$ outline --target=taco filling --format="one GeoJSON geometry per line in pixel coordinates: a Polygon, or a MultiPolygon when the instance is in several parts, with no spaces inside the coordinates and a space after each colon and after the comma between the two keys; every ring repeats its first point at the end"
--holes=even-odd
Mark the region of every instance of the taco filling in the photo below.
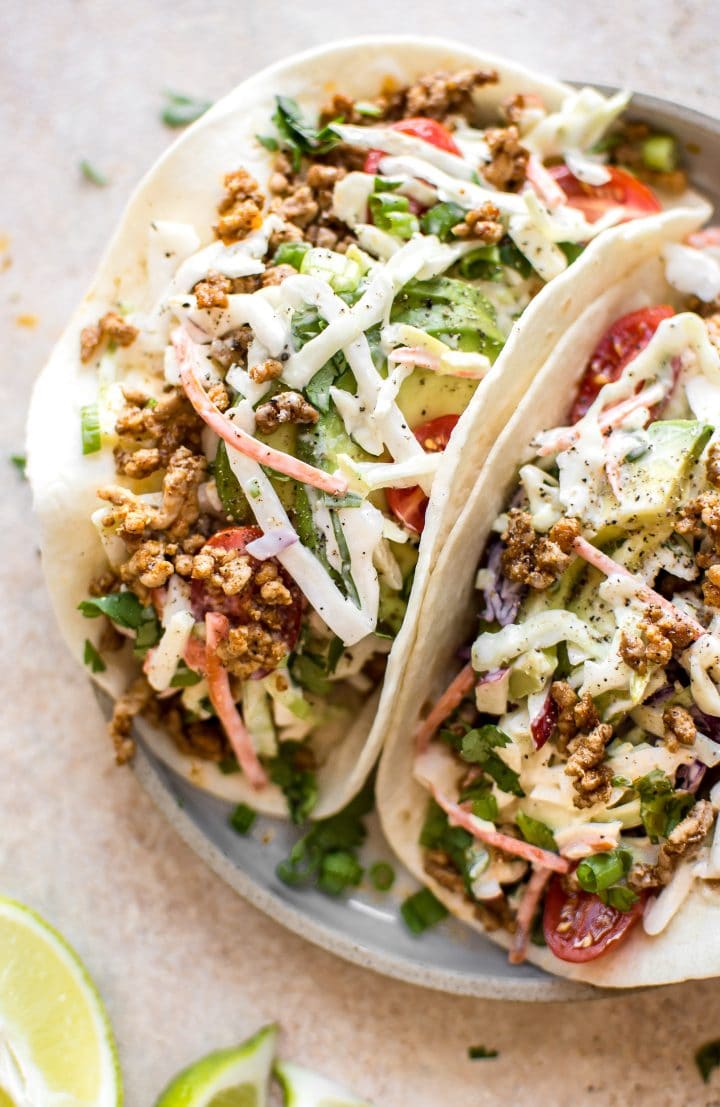
{"type": "Polygon", "coordinates": [[[86,660],[99,672],[115,649],[131,650],[144,672],[116,705],[111,730],[120,762],[132,756],[131,720],[140,711],[167,731],[182,752],[242,773],[257,794],[272,785],[283,790],[293,819],[309,814],[315,799],[314,772],[354,726],[369,728],[392,641],[402,626],[435,473],[460,417],[527,304],[605,227],[661,209],[651,189],[612,161],[624,143],[609,141],[628,97],[604,98],[589,89],[571,94],[558,112],[547,112],[537,96],[515,96],[489,127],[479,118],[473,95],[498,75],[475,69],[451,76],[436,74],[363,103],[336,96],[317,122],[306,119],[295,102],[279,95],[274,116],[258,139],[273,160],[264,189],[244,167],[229,166],[220,196],[208,184],[208,218],[215,206],[214,240],[202,242],[196,226],[156,218],[148,228],[146,267],[156,306],[146,313],[120,302],[81,331],[80,359],[97,370],[97,396],[82,408],[83,453],[113,452],[115,476],[97,489],[100,505],[92,518],[107,554],[108,570],[93,582],[82,613],[105,621],[105,632],[87,643],[86,660]]]}
{"type": "Polygon", "coordinates": [[[535,436],[532,456],[519,468],[517,488],[494,527],[475,581],[483,599],[479,633],[465,655],[468,659],[417,731],[414,776],[432,794],[420,839],[425,871],[436,885],[466,899],[485,928],[511,933],[511,961],[522,962],[531,939],[565,962],[586,962],[613,952],[637,925],[652,937],[664,930],[696,883],[720,879],[720,789],[720,331],[717,232],[711,229],[665,248],[666,275],[674,290],[695,295],[632,312],[615,321],[592,354],[569,410],[567,425],[548,429],[535,436]]]}

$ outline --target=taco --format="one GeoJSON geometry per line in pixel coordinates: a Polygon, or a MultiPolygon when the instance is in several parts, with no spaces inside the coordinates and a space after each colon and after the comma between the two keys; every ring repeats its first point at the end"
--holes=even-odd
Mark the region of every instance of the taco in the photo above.
{"type": "Polygon", "coordinates": [[[677,221],[644,233],[644,255],[633,270],[620,275],[621,257],[599,271],[585,310],[566,334],[498,441],[438,561],[426,594],[398,708],[407,729],[395,733],[382,756],[377,802],[387,837],[403,860],[453,912],[509,948],[511,962],[527,959],[554,973],[617,988],[719,974],[720,780],[720,236],[715,228],[684,237],[677,221]],[[417,724],[428,689],[432,708],[417,724]]]}
{"type": "Polygon", "coordinates": [[[405,663],[414,613],[442,543],[496,435],[578,308],[570,261],[589,243],[629,230],[608,228],[661,210],[655,191],[614,161],[638,156],[657,185],[688,198],[671,149],[653,170],[644,151],[653,135],[633,136],[619,120],[628,97],[572,90],[495,59],[437,41],[375,39],[342,44],[291,60],[253,78],[212,108],[156,165],[133,198],[90,291],[54,352],[35,389],[29,425],[29,470],[41,523],[44,567],[58,618],[72,650],[116,700],[111,730],[119,762],[132,757],[134,718],[154,751],[199,786],[272,814],[327,816],[358,791],[377,755],[405,663]]]}

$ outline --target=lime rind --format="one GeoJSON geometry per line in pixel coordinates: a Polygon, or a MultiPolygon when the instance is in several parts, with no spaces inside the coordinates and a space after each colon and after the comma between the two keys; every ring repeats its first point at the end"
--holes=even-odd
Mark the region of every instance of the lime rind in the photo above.
{"type": "Polygon", "coordinates": [[[358,1098],[334,1082],[312,1071],[292,1062],[277,1061],[274,1068],[274,1073],[283,1091],[285,1107],[374,1107],[369,1101],[358,1098]]]}
{"type": "MultiPolygon", "coordinates": [[[[0,896],[0,926],[4,920],[31,934],[39,949],[45,949],[66,970],[82,997],[90,1017],[94,1034],[94,1044],[98,1052],[99,1082],[100,1086],[88,1107],[122,1107],[123,1101],[122,1079],[117,1048],[109,1019],[98,991],[84,964],[65,938],[36,912],[17,900],[0,896]]],[[[21,1081],[28,1080],[39,1086],[45,1084],[41,1064],[28,1045],[28,1039],[16,1018],[7,1020],[3,1017],[3,996],[0,992],[0,1027],[4,1032],[8,1068],[21,1081]]],[[[3,951],[0,945],[0,977],[4,976],[3,951]]],[[[61,1100],[64,1091],[58,1088],[49,1091],[61,1100]]],[[[48,1010],[52,1007],[54,997],[48,997],[48,1010]]],[[[57,999],[66,1006],[66,996],[57,999]]],[[[79,1100],[76,1107],[86,1107],[79,1100]]]]}
{"type": "MultiPolygon", "coordinates": [[[[221,1095],[233,1088],[247,1087],[255,1092],[254,1097],[245,1099],[249,1107],[267,1107],[269,1082],[276,1050],[277,1025],[271,1024],[262,1028],[252,1037],[238,1046],[212,1052],[180,1072],[165,1089],[156,1102],[155,1107],[211,1107],[214,1099],[231,1103],[230,1099],[221,1095]]],[[[243,1101],[238,1099],[239,1107],[243,1101]]]]}

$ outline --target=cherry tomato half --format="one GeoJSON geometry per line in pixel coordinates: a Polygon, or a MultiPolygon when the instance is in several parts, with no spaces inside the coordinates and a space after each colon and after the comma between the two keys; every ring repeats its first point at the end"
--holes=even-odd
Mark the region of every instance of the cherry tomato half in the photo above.
{"type": "Polygon", "coordinates": [[[552,953],[561,960],[569,962],[586,962],[597,958],[609,952],[626,938],[643,913],[645,899],[642,895],[628,912],[622,912],[613,907],[603,904],[597,895],[583,891],[567,892],[563,885],[562,877],[555,876],[549,886],[544,905],[543,924],[545,940],[552,953]]]}
{"type": "MultiPolygon", "coordinates": [[[[389,508],[408,529],[418,534],[422,533],[424,527],[428,498],[418,485],[406,488],[390,488],[385,491],[389,508]]],[[[420,425],[414,431],[415,437],[427,452],[443,452],[449,441],[453,430],[459,420],[459,415],[443,415],[420,425]]]]}
{"type": "MultiPolygon", "coordinates": [[[[286,647],[286,652],[290,652],[296,643],[299,635],[303,608],[303,597],[296,584],[274,557],[261,561],[248,554],[253,572],[252,580],[237,594],[228,596],[221,589],[202,580],[193,580],[191,584],[191,605],[196,618],[201,621],[209,610],[226,615],[234,627],[257,622],[258,609],[272,612],[272,624],[261,618],[260,622],[277,634],[286,647]],[[261,567],[272,563],[278,571],[279,578],[291,594],[293,601],[289,604],[268,606],[260,594],[261,584],[257,583],[256,576],[261,567]]],[[[211,547],[245,553],[248,544],[263,535],[259,527],[234,527],[218,532],[205,543],[211,547]]]]}
{"type": "MultiPolygon", "coordinates": [[[[391,124],[392,128],[425,141],[432,145],[460,157],[460,151],[455,142],[450,131],[442,124],[432,119],[424,117],[416,117],[398,121],[391,124]]],[[[371,174],[376,174],[381,160],[385,155],[383,151],[377,150],[369,150],[364,165],[364,172],[371,174]]]]}
{"type": "Polygon", "coordinates": [[[580,383],[576,399],[571,410],[570,420],[573,424],[585,414],[603,386],[618,379],[626,366],[647,346],[661,322],[674,314],[674,309],[668,305],[658,305],[630,313],[617,320],[600,340],[590,360],[580,383]]]}
{"type": "Polygon", "coordinates": [[[600,185],[590,185],[583,182],[573,175],[567,166],[548,167],[548,171],[566,195],[568,204],[581,211],[589,222],[595,222],[612,207],[621,206],[625,209],[625,221],[662,211],[662,206],[650,188],[641,182],[626,170],[612,166],[607,167],[611,177],[607,183],[600,185]]]}

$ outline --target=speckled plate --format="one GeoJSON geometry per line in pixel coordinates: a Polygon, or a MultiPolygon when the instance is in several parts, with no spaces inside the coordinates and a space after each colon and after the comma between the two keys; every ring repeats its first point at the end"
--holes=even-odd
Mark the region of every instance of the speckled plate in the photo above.
{"type": "MultiPolygon", "coordinates": [[[[296,829],[275,820],[259,817],[249,837],[239,837],[227,824],[231,805],[196,789],[155,759],[141,746],[134,766],[141,783],[184,840],[237,892],[284,926],[337,955],[386,975],[446,992],[509,1000],[548,1001],[588,999],[604,994],[594,988],[553,977],[530,965],[510,966],[505,951],[452,919],[416,938],[409,933],[399,914],[399,902],[416,887],[411,877],[399,869],[394,891],[384,896],[365,886],[348,896],[334,899],[312,889],[285,886],[274,873],[278,863],[286,857],[298,835],[296,829]]],[[[659,129],[673,132],[684,145],[693,183],[720,211],[720,121],[671,103],[641,94],[633,98],[633,112],[659,129]]],[[[364,851],[368,861],[390,856],[375,824],[364,851]]]]}

